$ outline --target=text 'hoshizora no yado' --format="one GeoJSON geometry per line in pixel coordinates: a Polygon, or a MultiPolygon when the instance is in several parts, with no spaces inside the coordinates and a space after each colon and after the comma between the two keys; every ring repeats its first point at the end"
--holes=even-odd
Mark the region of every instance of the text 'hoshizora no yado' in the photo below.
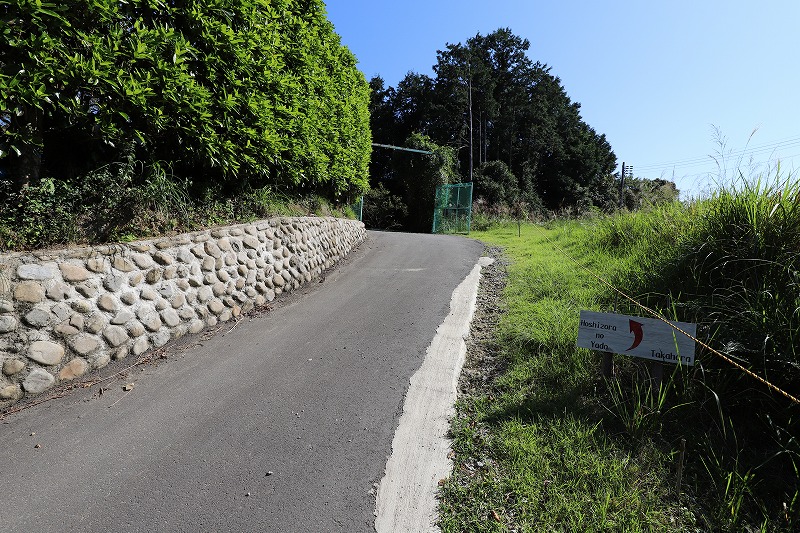
{"type": "Polygon", "coordinates": [[[694,365],[695,342],[669,325],[674,325],[694,337],[696,336],[696,324],[677,322],[665,322],[661,320],[616,314],[581,311],[577,345],[584,348],[633,356],[668,363],[688,365],[694,365]]]}

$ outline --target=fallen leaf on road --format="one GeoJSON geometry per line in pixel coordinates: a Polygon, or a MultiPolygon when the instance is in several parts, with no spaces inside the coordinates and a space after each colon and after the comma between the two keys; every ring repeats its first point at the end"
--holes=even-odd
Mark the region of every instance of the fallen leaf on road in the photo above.
{"type": "Polygon", "coordinates": [[[129,391],[133,389],[135,385],[134,383],[128,383],[123,386],[123,390],[125,391],[129,391]]]}

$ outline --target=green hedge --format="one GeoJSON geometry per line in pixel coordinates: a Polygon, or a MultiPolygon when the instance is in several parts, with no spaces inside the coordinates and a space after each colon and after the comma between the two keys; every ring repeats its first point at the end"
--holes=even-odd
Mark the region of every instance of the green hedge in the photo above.
{"type": "Polygon", "coordinates": [[[69,180],[133,155],[143,168],[154,168],[178,179],[228,188],[275,185],[285,190],[317,192],[333,198],[368,188],[367,167],[371,150],[368,111],[369,89],[350,51],[343,46],[326,16],[322,0],[127,0],[67,0],[59,3],[34,0],[0,0],[0,121],[4,134],[0,142],[2,175],[19,189],[44,177],[69,180]]]}

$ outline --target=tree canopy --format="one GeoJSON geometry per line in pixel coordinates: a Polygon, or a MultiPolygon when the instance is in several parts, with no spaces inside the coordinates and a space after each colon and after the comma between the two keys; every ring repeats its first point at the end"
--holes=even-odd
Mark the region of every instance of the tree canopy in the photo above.
{"type": "MultiPolygon", "coordinates": [[[[411,72],[394,87],[387,87],[380,77],[373,78],[370,83],[373,92],[371,106],[373,136],[380,142],[401,144],[413,131],[427,135],[435,142],[457,150],[462,175],[468,179],[470,135],[470,91],[473,129],[472,158],[475,169],[492,161],[502,162],[516,180],[516,189],[529,198],[541,199],[545,207],[552,209],[577,205],[606,207],[614,204],[613,172],[616,166],[616,158],[607,139],[584,122],[580,114],[580,104],[570,99],[559,78],[551,74],[551,68],[528,58],[529,41],[513,34],[510,29],[499,29],[485,36],[479,34],[463,43],[446,45],[438,54],[433,77],[411,72]]],[[[372,165],[372,179],[392,178],[391,155],[376,153],[372,165]]],[[[479,181],[476,185],[476,195],[481,193],[479,181]]],[[[494,172],[507,181],[507,174],[494,172]]],[[[491,170],[482,174],[483,179],[492,174],[491,170]]],[[[505,182],[502,188],[512,190],[505,182]]]]}

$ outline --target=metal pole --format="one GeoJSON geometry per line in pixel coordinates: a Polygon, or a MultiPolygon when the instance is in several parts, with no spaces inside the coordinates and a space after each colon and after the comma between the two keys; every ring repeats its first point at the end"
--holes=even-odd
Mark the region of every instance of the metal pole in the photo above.
{"type": "MultiPolygon", "coordinates": [[[[601,365],[601,371],[604,378],[611,378],[613,374],[613,354],[610,352],[603,352],[603,357],[601,365]]],[[[623,161],[620,179],[619,192],[618,208],[622,210],[623,202],[623,191],[625,175],[625,164],[623,161]]],[[[613,308],[615,314],[618,310],[618,296],[615,292],[614,299],[614,306],[613,308]]]]}
{"type": "Polygon", "coordinates": [[[469,119],[470,141],[469,146],[470,146],[469,169],[469,181],[472,182],[473,180],[473,121],[472,98],[471,68],[471,64],[468,63],[469,75],[469,119]]]}
{"type": "Polygon", "coordinates": [[[488,162],[488,137],[487,139],[488,133],[488,117],[484,122],[484,162],[488,162]]]}
{"type": "Polygon", "coordinates": [[[467,211],[467,234],[469,234],[471,230],[471,212],[473,193],[473,186],[471,182],[469,189],[469,202],[468,204],[469,208],[467,211]]]}
{"type": "Polygon", "coordinates": [[[420,153],[432,156],[433,152],[424,150],[414,149],[383,144],[376,143],[372,143],[372,147],[377,147],[409,152],[420,153]]]}
{"type": "Polygon", "coordinates": [[[483,147],[483,139],[482,120],[483,122],[482,115],[482,109],[479,113],[479,166],[483,163],[482,159],[483,147]]]}

